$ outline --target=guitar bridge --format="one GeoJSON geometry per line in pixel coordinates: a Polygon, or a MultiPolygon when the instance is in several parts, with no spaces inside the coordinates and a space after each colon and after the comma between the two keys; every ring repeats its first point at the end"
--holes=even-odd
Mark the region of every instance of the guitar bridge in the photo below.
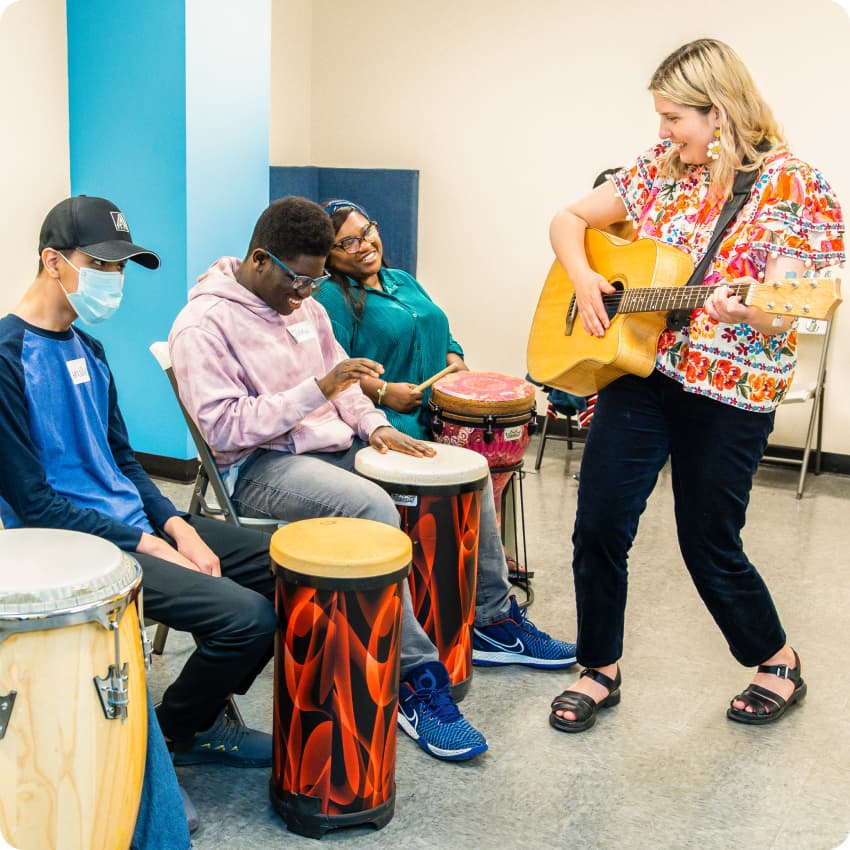
{"type": "Polygon", "coordinates": [[[569,307],[566,315],[564,335],[567,336],[571,336],[574,327],[578,312],[577,309],[577,304],[575,296],[573,296],[570,301],[569,307]]]}

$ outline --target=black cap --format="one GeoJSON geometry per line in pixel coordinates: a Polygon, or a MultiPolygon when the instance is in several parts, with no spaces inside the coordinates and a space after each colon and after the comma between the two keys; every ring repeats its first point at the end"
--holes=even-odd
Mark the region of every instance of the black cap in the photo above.
{"type": "Polygon", "coordinates": [[[97,259],[110,262],[132,260],[150,269],[157,269],[161,261],[156,254],[132,243],[126,218],[115,205],[106,199],[82,195],[65,199],[49,211],[42,225],[39,241],[39,255],[44,248],[65,249],[77,249],[97,259]]]}

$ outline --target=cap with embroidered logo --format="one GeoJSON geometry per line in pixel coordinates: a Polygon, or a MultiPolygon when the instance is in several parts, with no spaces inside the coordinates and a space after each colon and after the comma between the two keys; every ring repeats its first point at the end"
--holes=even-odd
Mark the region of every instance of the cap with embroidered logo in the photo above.
{"type": "Polygon", "coordinates": [[[97,259],[109,262],[132,260],[150,269],[157,269],[161,263],[158,255],[133,243],[125,217],[115,205],[106,199],[82,195],[65,199],[49,211],[42,225],[39,241],[39,255],[44,248],[65,249],[77,249],[97,259]]]}

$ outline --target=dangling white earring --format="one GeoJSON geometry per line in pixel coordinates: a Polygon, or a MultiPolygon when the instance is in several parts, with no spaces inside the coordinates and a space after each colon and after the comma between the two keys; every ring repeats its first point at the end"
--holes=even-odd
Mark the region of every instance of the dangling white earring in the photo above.
{"type": "Polygon", "coordinates": [[[716,128],[714,132],[714,139],[707,145],[707,154],[708,158],[715,160],[719,159],[721,151],[720,138],[720,129],[716,128]]]}

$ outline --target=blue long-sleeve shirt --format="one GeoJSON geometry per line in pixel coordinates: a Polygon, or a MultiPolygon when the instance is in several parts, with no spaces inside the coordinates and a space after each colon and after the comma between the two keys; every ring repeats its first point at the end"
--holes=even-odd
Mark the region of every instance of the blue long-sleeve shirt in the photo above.
{"type": "Polygon", "coordinates": [[[6,528],[29,526],[76,530],[106,538],[125,550],[135,550],[142,533],[160,529],[171,516],[183,515],[162,495],[136,460],[117,401],[116,387],[101,344],[76,326],[58,333],[40,329],[11,314],[0,320],[0,518],[6,528]]]}

